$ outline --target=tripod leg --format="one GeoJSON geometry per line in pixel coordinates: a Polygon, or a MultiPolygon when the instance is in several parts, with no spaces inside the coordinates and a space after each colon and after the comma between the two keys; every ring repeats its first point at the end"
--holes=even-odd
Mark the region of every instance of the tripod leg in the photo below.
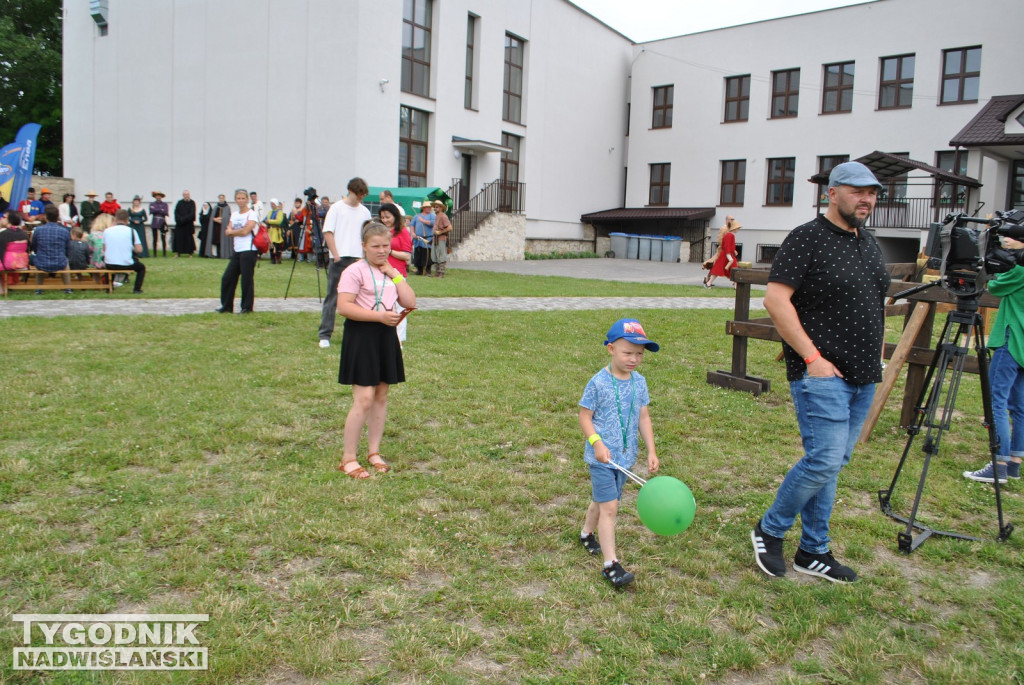
{"type": "Polygon", "coordinates": [[[980,314],[975,314],[976,321],[975,336],[975,347],[977,355],[980,375],[985,423],[988,429],[990,453],[994,479],[994,488],[997,513],[998,533],[997,540],[1006,541],[1012,533],[1013,526],[1004,522],[1001,498],[1001,487],[999,481],[997,467],[997,454],[999,447],[999,440],[996,433],[991,397],[991,390],[989,372],[991,358],[988,348],[983,344],[982,335],[982,319],[980,314]]]}
{"type": "Polygon", "coordinates": [[[287,299],[295,269],[297,263],[297,259],[292,259],[293,263],[291,269],[291,270],[286,288],[286,291],[283,299],[287,299]]]}

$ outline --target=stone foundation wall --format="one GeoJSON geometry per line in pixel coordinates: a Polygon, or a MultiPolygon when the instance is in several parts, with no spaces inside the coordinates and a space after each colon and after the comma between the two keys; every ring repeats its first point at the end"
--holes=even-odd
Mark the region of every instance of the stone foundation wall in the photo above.
{"type": "Polygon", "coordinates": [[[526,251],[533,254],[546,254],[562,252],[589,252],[594,250],[594,240],[537,239],[526,239],[526,251]]]}
{"type": "Polygon", "coordinates": [[[472,235],[453,250],[450,256],[453,261],[469,262],[474,261],[521,261],[525,259],[526,243],[526,219],[524,215],[494,213],[487,217],[472,235]]]}

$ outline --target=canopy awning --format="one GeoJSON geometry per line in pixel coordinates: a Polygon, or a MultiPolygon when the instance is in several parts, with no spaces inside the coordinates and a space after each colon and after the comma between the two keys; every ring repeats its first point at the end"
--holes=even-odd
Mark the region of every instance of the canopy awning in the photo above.
{"type": "Polygon", "coordinates": [[[439,187],[381,187],[371,186],[365,203],[374,207],[379,205],[379,195],[382,190],[390,190],[396,202],[400,205],[406,214],[418,214],[423,200],[428,199],[432,201],[440,199],[450,208],[452,204],[451,199],[443,189],[439,187]]]}
{"type": "Polygon", "coordinates": [[[513,152],[511,148],[498,143],[490,142],[478,139],[470,139],[457,136],[452,136],[452,144],[456,149],[469,154],[484,154],[494,152],[511,154],[513,152]]]}
{"type": "MultiPolygon", "coordinates": [[[[883,181],[887,179],[900,177],[915,169],[922,171],[930,175],[938,181],[974,188],[979,188],[983,185],[977,180],[966,176],[962,176],[907,157],[876,151],[853,160],[862,163],[870,169],[879,180],[883,181]]],[[[816,184],[827,184],[829,179],[829,173],[820,173],[810,177],[809,181],[816,184]]]]}
{"type": "Polygon", "coordinates": [[[662,207],[648,207],[644,208],[622,208],[605,210],[581,215],[581,222],[590,224],[652,221],[659,220],[693,220],[708,219],[715,215],[716,208],[684,208],[662,207]]]}

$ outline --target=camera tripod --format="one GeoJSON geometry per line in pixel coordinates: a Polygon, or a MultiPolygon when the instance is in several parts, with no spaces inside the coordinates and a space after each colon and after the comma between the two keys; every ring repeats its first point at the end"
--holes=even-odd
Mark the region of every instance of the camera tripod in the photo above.
{"type": "MultiPolygon", "coordinates": [[[[307,201],[305,205],[306,215],[306,220],[303,225],[303,230],[311,230],[311,241],[313,245],[313,253],[315,257],[315,269],[317,278],[318,294],[318,299],[322,304],[323,298],[320,277],[321,270],[326,270],[326,246],[324,242],[320,219],[317,214],[317,208],[314,202],[315,196],[311,198],[307,197],[307,201]]],[[[299,245],[292,245],[293,263],[283,299],[287,299],[295,269],[298,262],[296,254],[299,245]]],[[[303,242],[303,238],[300,234],[298,241],[303,242]]]]}
{"type": "MultiPolygon", "coordinates": [[[[987,428],[992,469],[996,472],[996,457],[999,447],[993,417],[989,377],[990,352],[983,342],[983,321],[978,309],[980,292],[965,296],[958,296],[957,309],[949,312],[915,408],[916,419],[907,429],[908,439],[889,488],[877,492],[882,512],[894,519],[906,524],[906,529],[897,535],[900,552],[910,554],[933,534],[972,542],[979,539],[965,534],[937,530],[917,522],[917,515],[931,461],[938,454],[943,433],[948,430],[972,340],[977,355],[983,402],[984,424],[987,428]],[[905,517],[893,512],[891,498],[915,439],[923,430],[924,436],[923,450],[925,457],[910,515],[905,517]]],[[[1004,522],[999,479],[995,477],[994,488],[999,531],[997,538],[1000,542],[1007,541],[1013,530],[1013,525],[1004,522]]],[[[931,283],[896,294],[895,298],[904,297],[937,284],[931,283]]]]}

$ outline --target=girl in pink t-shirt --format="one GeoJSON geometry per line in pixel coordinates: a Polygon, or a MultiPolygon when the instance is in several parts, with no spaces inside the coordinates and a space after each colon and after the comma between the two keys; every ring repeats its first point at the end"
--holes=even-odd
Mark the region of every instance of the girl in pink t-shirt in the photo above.
{"type": "Polygon", "coordinates": [[[345,317],[339,373],[339,383],[353,386],[353,402],[345,422],[343,455],[338,469],[355,479],[369,478],[369,473],[358,463],[356,454],[362,430],[366,425],[369,452],[368,461],[379,473],[385,473],[390,469],[379,452],[385,424],[388,387],[392,384],[405,381],[401,348],[395,328],[403,317],[397,310],[396,304],[407,309],[415,308],[416,296],[405,279],[388,261],[391,245],[391,231],[381,223],[371,221],[362,229],[362,246],[365,258],[345,268],[339,283],[337,313],[345,317]]]}

